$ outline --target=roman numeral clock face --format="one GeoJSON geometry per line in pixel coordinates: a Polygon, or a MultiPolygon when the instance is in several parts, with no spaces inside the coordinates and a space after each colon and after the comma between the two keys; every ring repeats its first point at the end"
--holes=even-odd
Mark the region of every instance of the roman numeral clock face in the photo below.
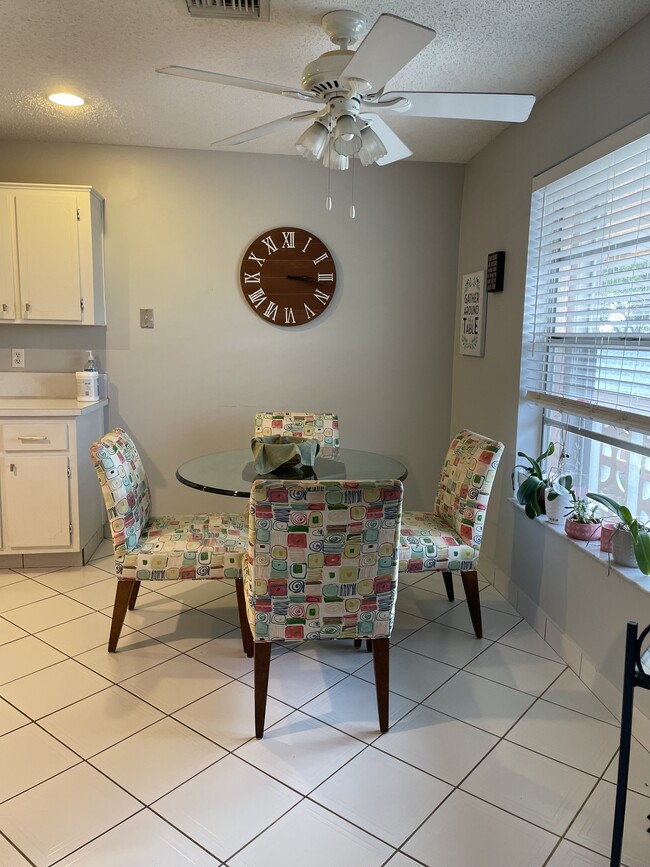
{"type": "Polygon", "coordinates": [[[336,286],[336,269],[331,253],[321,240],[307,230],[291,227],[270,229],[254,240],[244,254],[241,265],[240,280],[245,299],[253,311],[264,320],[276,325],[286,327],[303,325],[320,316],[332,301],[336,286]]]}

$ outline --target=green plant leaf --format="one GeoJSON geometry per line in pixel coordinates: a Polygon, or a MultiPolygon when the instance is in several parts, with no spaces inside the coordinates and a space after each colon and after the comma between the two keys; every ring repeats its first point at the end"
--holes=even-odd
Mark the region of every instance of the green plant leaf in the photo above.
{"type": "Polygon", "coordinates": [[[535,477],[541,480],[543,477],[543,472],[540,463],[534,459],[530,459],[532,468],[530,471],[530,475],[535,477]]]}
{"type": "Polygon", "coordinates": [[[637,537],[634,543],[634,549],[637,563],[641,572],[646,575],[650,575],[650,534],[645,529],[639,529],[637,537]]]}
{"type": "Polygon", "coordinates": [[[534,476],[530,476],[522,482],[517,491],[517,499],[520,504],[525,506],[526,513],[529,518],[535,518],[541,514],[541,509],[538,498],[539,490],[543,488],[544,484],[541,480],[534,476]]]}
{"type": "MultiPolygon", "coordinates": [[[[548,499],[552,501],[561,496],[568,496],[572,493],[570,487],[568,488],[563,484],[561,479],[553,483],[550,489],[550,493],[547,494],[548,499]]],[[[571,477],[564,477],[565,479],[568,478],[570,480],[571,477]]]]}
{"type": "Polygon", "coordinates": [[[622,523],[629,527],[633,519],[629,509],[621,505],[609,497],[595,492],[588,492],[587,497],[604,506],[616,514],[622,523]]]}
{"type": "Polygon", "coordinates": [[[520,504],[525,505],[529,500],[533,499],[537,500],[539,490],[543,485],[542,481],[536,477],[530,476],[522,482],[517,491],[517,499],[520,504]]]}
{"type": "Polygon", "coordinates": [[[631,528],[633,524],[639,525],[630,511],[626,506],[620,505],[618,512],[624,522],[631,528]]]}
{"type": "Polygon", "coordinates": [[[548,445],[546,450],[536,459],[539,464],[543,460],[554,454],[555,450],[555,445],[553,441],[550,441],[548,445]]]}
{"type": "Polygon", "coordinates": [[[541,510],[538,500],[534,499],[529,501],[525,503],[525,512],[528,518],[533,519],[541,515],[541,510]]]}

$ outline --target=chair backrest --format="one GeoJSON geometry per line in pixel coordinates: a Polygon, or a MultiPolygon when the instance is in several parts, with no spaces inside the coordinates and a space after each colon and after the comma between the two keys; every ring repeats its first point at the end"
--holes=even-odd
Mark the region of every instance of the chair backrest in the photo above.
{"type": "Polygon", "coordinates": [[[339,434],[339,422],[337,414],[321,412],[267,411],[256,412],[255,427],[255,437],[276,435],[299,436],[317,440],[320,444],[320,455],[327,457],[333,457],[340,447],[339,434]]]}
{"type": "Polygon", "coordinates": [[[90,454],[98,476],[107,511],[116,557],[137,547],[142,531],[149,522],[151,515],[151,502],[149,486],[144,468],[136,447],[127,433],[122,429],[116,428],[94,443],[90,448],[90,454]]]}
{"type": "Polygon", "coordinates": [[[466,544],[478,551],[481,544],[487,506],[497,468],[503,451],[503,444],[468,430],[463,430],[452,440],[443,467],[434,508],[435,514],[456,530],[466,544]]]}
{"type": "Polygon", "coordinates": [[[248,561],[252,566],[252,575],[246,578],[248,605],[254,612],[253,634],[256,640],[292,640],[338,638],[374,638],[390,636],[392,628],[397,590],[397,559],[403,492],[401,481],[281,481],[257,480],[251,489],[248,561]]]}

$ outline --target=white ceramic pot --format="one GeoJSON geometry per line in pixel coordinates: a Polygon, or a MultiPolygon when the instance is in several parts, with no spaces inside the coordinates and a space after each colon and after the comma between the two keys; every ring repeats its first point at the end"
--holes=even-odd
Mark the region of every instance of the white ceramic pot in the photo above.
{"type": "Polygon", "coordinates": [[[619,565],[630,567],[637,567],[637,563],[635,555],[631,533],[626,528],[616,528],[611,536],[612,558],[613,562],[619,565]]]}
{"type": "Polygon", "coordinates": [[[560,495],[553,499],[549,499],[549,495],[550,489],[545,489],[545,507],[548,520],[552,523],[559,523],[564,522],[567,512],[567,508],[571,503],[571,497],[568,495],[560,495]]]}

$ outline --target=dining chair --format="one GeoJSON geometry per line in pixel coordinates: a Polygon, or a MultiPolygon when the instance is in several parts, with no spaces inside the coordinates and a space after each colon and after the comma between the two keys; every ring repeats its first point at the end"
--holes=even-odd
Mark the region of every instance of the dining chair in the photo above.
{"type": "Polygon", "coordinates": [[[117,585],[108,646],[109,652],[115,652],[127,610],[135,607],[141,581],[198,580],[231,578],[235,580],[244,651],[249,651],[250,641],[245,612],[241,563],[246,549],[248,518],[246,514],[209,514],[152,516],[150,490],[144,466],[134,443],[124,429],[116,428],[90,446],[90,455],[96,470],[107,511],[114,550],[117,585]]]}
{"type": "Polygon", "coordinates": [[[335,457],[340,446],[339,435],[339,422],[337,414],[318,412],[270,411],[261,411],[256,413],[255,426],[255,437],[276,435],[293,436],[300,436],[317,440],[320,445],[319,454],[324,457],[335,457]]]}
{"type": "Polygon", "coordinates": [[[248,655],[254,655],[255,737],[263,738],[272,642],[361,638],[372,641],[380,731],[387,732],[389,701],[389,639],[393,625],[397,592],[397,557],[403,490],[401,481],[300,481],[256,480],[251,490],[248,552],[243,562],[244,592],[248,622],[254,645],[248,655]]]}
{"type": "Polygon", "coordinates": [[[461,430],[451,443],[443,467],[433,512],[404,511],[399,546],[399,572],[441,571],[449,601],[454,601],[452,572],[460,572],[473,627],[477,637],[482,638],[482,624],[479,595],[477,566],[489,497],[498,465],[503,451],[503,444],[468,430],[461,430]]]}

